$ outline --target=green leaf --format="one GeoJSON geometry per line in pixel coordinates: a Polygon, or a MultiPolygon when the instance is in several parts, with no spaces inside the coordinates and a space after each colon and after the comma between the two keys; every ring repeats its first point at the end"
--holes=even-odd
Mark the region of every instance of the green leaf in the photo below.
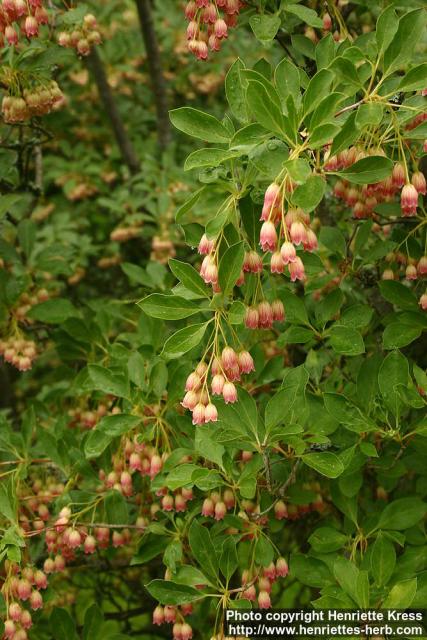
{"type": "Polygon", "coordinates": [[[372,574],[378,587],[382,587],[387,584],[393,573],[396,563],[396,553],[393,543],[385,536],[380,532],[377,537],[372,549],[371,558],[371,568],[372,574]]]}
{"type": "Polygon", "coordinates": [[[316,320],[318,321],[319,325],[323,327],[326,323],[338,314],[344,302],[344,296],[341,289],[337,288],[332,291],[316,305],[315,312],[316,320]]]}
{"type": "Polygon", "coordinates": [[[112,437],[102,432],[95,429],[90,432],[85,442],[84,447],[84,451],[86,459],[94,459],[99,457],[111,443],[112,437]]]}
{"type": "Polygon", "coordinates": [[[137,304],[148,316],[159,319],[166,320],[176,320],[183,319],[200,312],[201,310],[199,305],[192,301],[173,295],[152,294],[137,304]]]}
{"type": "Polygon", "coordinates": [[[340,557],[335,560],[333,567],[335,577],[338,583],[345,592],[360,606],[364,606],[359,603],[358,593],[358,588],[357,588],[359,577],[359,570],[351,561],[343,557],[340,557]]]}
{"type": "Polygon", "coordinates": [[[418,301],[411,290],[400,282],[388,280],[382,280],[379,284],[379,288],[382,296],[389,302],[405,310],[418,310],[418,301]]]}
{"type": "Polygon", "coordinates": [[[219,268],[219,284],[223,295],[229,295],[232,291],[240,275],[244,261],[245,251],[243,242],[239,242],[229,247],[225,252],[220,261],[219,268]]]}
{"type": "Polygon", "coordinates": [[[316,73],[310,81],[303,98],[303,106],[304,118],[313,111],[321,101],[330,91],[331,86],[334,79],[334,75],[331,70],[323,69],[316,73]]]}
{"type": "Polygon", "coordinates": [[[356,142],[361,135],[359,130],[356,126],[355,122],[356,118],[356,112],[352,112],[347,118],[345,122],[342,127],[341,131],[335,136],[331,149],[331,155],[334,155],[347,148],[356,142]]]}
{"type": "Polygon", "coordinates": [[[209,323],[199,323],[181,329],[168,338],[163,348],[162,355],[167,358],[172,359],[180,357],[195,347],[201,342],[203,338],[209,323]]]}
{"type": "Polygon", "coordinates": [[[34,221],[30,219],[25,219],[19,222],[17,229],[17,232],[19,243],[23,250],[25,255],[28,257],[30,256],[33,250],[36,237],[36,225],[34,221]]]}
{"type": "Polygon", "coordinates": [[[112,490],[106,494],[104,501],[105,516],[107,524],[116,525],[123,525],[124,527],[128,524],[129,520],[128,506],[126,500],[122,494],[116,490],[112,490]]]}
{"type": "Polygon", "coordinates": [[[405,14],[399,21],[398,29],[384,55],[384,69],[389,73],[393,70],[403,67],[411,58],[415,48],[422,37],[425,27],[426,17],[424,9],[418,9],[405,14]]]}
{"type": "Polygon", "coordinates": [[[187,171],[198,168],[207,167],[216,167],[226,161],[239,155],[239,152],[226,150],[226,149],[209,148],[197,150],[190,154],[187,158],[184,165],[184,170],[187,171]]]}
{"type": "Polygon", "coordinates": [[[344,471],[344,466],[338,456],[330,452],[317,452],[305,454],[302,457],[303,462],[308,466],[312,468],[322,475],[323,475],[329,478],[338,478],[344,471]]]}
{"type": "Polygon", "coordinates": [[[17,516],[16,511],[13,505],[12,500],[10,489],[8,483],[3,482],[0,485],[0,511],[4,517],[8,519],[12,523],[17,522],[17,516]]]}
{"type": "Polygon", "coordinates": [[[270,430],[277,425],[286,422],[295,404],[301,395],[304,395],[306,386],[308,382],[309,376],[304,365],[292,370],[285,380],[282,389],[272,396],[268,402],[265,411],[265,425],[267,430],[270,430]]]}
{"type": "Polygon", "coordinates": [[[381,156],[372,156],[362,159],[340,172],[339,175],[351,182],[357,184],[371,184],[379,182],[385,179],[391,175],[394,166],[391,159],[381,156]]]}
{"type": "Polygon", "coordinates": [[[375,422],[371,421],[368,417],[363,414],[359,407],[353,404],[342,394],[328,393],[324,393],[324,402],[326,409],[330,415],[334,417],[340,424],[344,424],[349,430],[357,432],[373,431],[377,429],[375,422]]]}
{"type": "Polygon", "coordinates": [[[83,636],[83,640],[100,640],[100,636],[104,622],[103,614],[97,604],[93,604],[86,610],[84,619],[83,636]]]}
{"type": "Polygon", "coordinates": [[[318,553],[330,553],[342,548],[346,543],[348,539],[347,536],[330,527],[320,527],[313,532],[308,540],[314,551],[318,553]]]}
{"type": "Polygon", "coordinates": [[[407,386],[409,381],[409,367],[407,359],[398,351],[393,351],[385,358],[381,366],[378,376],[378,384],[386,406],[396,415],[401,407],[401,402],[395,388],[399,385],[407,386]]]}
{"type": "Polygon", "coordinates": [[[136,553],[131,561],[131,566],[148,563],[148,562],[161,554],[164,550],[170,539],[169,537],[147,533],[143,537],[136,553]]]}
{"type": "Polygon", "coordinates": [[[257,121],[268,130],[283,137],[284,127],[284,122],[283,115],[277,104],[280,100],[276,93],[277,100],[272,99],[271,94],[262,83],[257,80],[251,80],[248,82],[247,95],[247,102],[250,109],[257,121]]]}
{"type": "Polygon", "coordinates": [[[381,605],[382,608],[387,609],[408,609],[411,605],[415,597],[417,589],[417,578],[415,577],[411,579],[402,581],[395,584],[381,605]]]}
{"type": "Polygon", "coordinates": [[[88,382],[89,388],[98,390],[104,393],[126,398],[129,396],[129,385],[127,379],[122,375],[117,375],[107,368],[94,364],[89,364],[87,368],[89,380],[88,382]]]}
{"type": "Polygon", "coordinates": [[[237,555],[236,542],[232,536],[228,536],[223,543],[219,562],[219,566],[222,573],[228,582],[231,579],[238,567],[238,559],[237,555]]]}
{"type": "Polygon", "coordinates": [[[50,324],[61,324],[71,317],[74,317],[78,315],[78,311],[68,299],[62,298],[54,298],[33,306],[27,314],[28,317],[39,322],[50,324]]]}
{"type": "MultiPolygon", "coordinates": [[[[309,130],[314,131],[319,125],[333,121],[339,104],[346,98],[345,94],[336,92],[332,92],[323,99],[313,113],[310,119],[309,130]]],[[[337,131],[335,131],[331,137],[335,137],[337,133],[341,130],[341,126],[333,125],[337,127],[337,131]]]]}
{"type": "Polygon", "coordinates": [[[167,546],[164,553],[163,558],[163,562],[171,571],[176,574],[177,564],[182,562],[183,554],[182,543],[178,540],[172,540],[167,546]]]}
{"type": "Polygon", "coordinates": [[[191,107],[183,107],[170,111],[170,118],[173,125],[181,131],[189,135],[211,143],[228,143],[231,138],[231,134],[221,122],[213,116],[198,110],[191,107]]]}
{"type": "Polygon", "coordinates": [[[397,321],[395,321],[387,326],[383,334],[383,347],[387,350],[400,348],[406,346],[419,338],[422,332],[422,327],[409,324],[397,321]]]}
{"type": "Polygon", "coordinates": [[[332,34],[330,32],[325,36],[317,43],[315,52],[317,68],[320,69],[328,67],[334,58],[336,45],[333,38],[332,34]]]}
{"type": "Polygon", "coordinates": [[[179,488],[185,486],[191,486],[194,484],[192,480],[193,473],[199,469],[198,465],[189,463],[190,464],[181,464],[172,469],[167,476],[165,484],[168,488],[174,491],[179,488]]]}
{"type": "Polygon", "coordinates": [[[175,582],[157,579],[152,581],[145,586],[147,590],[153,598],[163,605],[178,606],[183,604],[190,603],[203,598],[203,595],[196,589],[190,586],[183,584],[179,584],[175,582]]]}
{"type": "Polygon", "coordinates": [[[49,619],[49,624],[53,637],[57,640],[74,640],[76,637],[76,629],[75,624],[69,613],[64,609],[55,607],[49,619]]]}
{"type": "Polygon", "coordinates": [[[255,548],[254,559],[257,564],[265,567],[269,566],[274,559],[275,552],[272,544],[270,540],[265,536],[260,536],[255,544],[255,548]]]}
{"type": "Polygon", "coordinates": [[[195,191],[193,195],[184,202],[178,209],[175,217],[177,224],[181,223],[186,214],[193,208],[200,198],[202,194],[206,189],[206,185],[195,191]]]}
{"type": "Polygon", "coordinates": [[[382,104],[378,103],[369,103],[367,104],[362,104],[358,109],[356,115],[356,119],[355,123],[357,128],[363,129],[371,125],[377,126],[381,123],[383,116],[384,109],[382,104]]]}
{"type": "Polygon", "coordinates": [[[392,5],[390,5],[381,13],[377,21],[376,29],[375,33],[378,47],[378,53],[381,54],[387,49],[394,37],[397,31],[399,24],[398,18],[392,5]]]}
{"type": "Polygon", "coordinates": [[[312,587],[321,588],[330,586],[333,581],[330,571],[326,564],[315,558],[302,554],[292,553],[290,559],[290,574],[297,580],[303,584],[312,587]]]}
{"type": "Polygon", "coordinates": [[[283,166],[286,168],[292,180],[299,184],[305,183],[308,180],[312,173],[311,168],[308,162],[302,158],[286,161],[283,166]]]}
{"type": "Polygon", "coordinates": [[[225,85],[226,96],[231,110],[234,116],[240,121],[245,122],[248,120],[248,115],[245,96],[245,90],[240,71],[246,67],[239,57],[231,66],[226,76],[225,85]]]}
{"type": "Polygon", "coordinates": [[[298,4],[287,4],[282,8],[287,12],[297,16],[301,21],[312,27],[317,28],[323,28],[323,21],[319,17],[315,11],[302,5],[298,4]]]}
{"type": "Polygon", "coordinates": [[[408,529],[414,526],[423,519],[427,512],[427,505],[419,497],[405,497],[394,501],[385,507],[380,516],[377,529],[389,529],[398,531],[408,529]]]}
{"type": "Polygon", "coordinates": [[[299,53],[313,60],[316,58],[315,51],[315,46],[313,42],[307,37],[303,35],[299,34],[293,34],[291,38],[292,47],[299,53]]]}
{"type": "Polygon", "coordinates": [[[252,29],[254,34],[259,41],[264,44],[273,41],[281,25],[281,21],[280,17],[274,14],[255,14],[249,19],[249,23],[252,29]]]}
{"type": "Polygon", "coordinates": [[[321,147],[334,138],[341,129],[338,125],[331,123],[326,123],[318,126],[314,128],[310,134],[309,141],[310,147],[313,149],[317,149],[321,147]]]}
{"type": "Polygon", "coordinates": [[[292,194],[292,203],[297,206],[302,208],[305,212],[310,212],[315,209],[322,200],[324,196],[326,188],[325,180],[319,176],[314,175],[309,177],[307,181],[303,184],[298,186],[292,194]]]}
{"type": "Polygon", "coordinates": [[[343,325],[335,324],[331,329],[330,333],[331,345],[336,353],[349,356],[354,356],[359,355],[365,352],[365,347],[363,337],[356,329],[343,325]]]}
{"type": "Polygon", "coordinates": [[[104,433],[112,438],[128,433],[141,423],[141,417],[123,413],[120,414],[105,416],[100,420],[96,426],[96,430],[104,433]]]}
{"type": "Polygon", "coordinates": [[[342,233],[338,228],[334,227],[322,226],[319,236],[319,241],[333,253],[338,253],[341,257],[345,257],[346,253],[346,241],[342,233]]]}
{"type": "Polygon", "coordinates": [[[275,70],[275,85],[279,94],[283,101],[285,101],[291,94],[294,98],[299,95],[300,87],[300,77],[298,69],[288,58],[284,57],[275,70]]]}
{"type": "Polygon", "coordinates": [[[197,428],[195,438],[195,450],[208,461],[212,462],[220,467],[223,465],[222,460],[226,449],[219,443],[215,441],[215,438],[211,428],[201,426],[197,428]]]}
{"type": "Polygon", "coordinates": [[[0,195],[0,219],[18,202],[22,199],[22,194],[14,194],[10,193],[12,194],[0,195]]]}
{"type": "Polygon", "coordinates": [[[219,560],[208,529],[200,524],[197,520],[194,520],[190,527],[188,536],[190,547],[194,557],[200,566],[204,574],[216,583],[219,569],[219,560]]]}
{"type": "Polygon", "coordinates": [[[299,298],[294,294],[286,289],[280,296],[285,308],[286,317],[286,321],[291,323],[304,324],[308,324],[308,315],[303,300],[299,298]]]}
{"type": "Polygon", "coordinates": [[[424,89],[427,85],[427,63],[423,63],[414,67],[408,72],[403,77],[399,86],[399,90],[404,91],[415,91],[424,89]]]}
{"type": "Polygon", "coordinates": [[[339,56],[333,60],[330,69],[334,71],[337,76],[343,83],[352,85],[356,88],[362,85],[361,81],[354,63],[350,60],[341,56],[339,56]]]}
{"type": "Polygon", "coordinates": [[[209,290],[201,277],[194,267],[187,263],[179,261],[175,259],[169,259],[169,266],[172,272],[179,281],[190,291],[202,297],[210,298],[209,290]]]}

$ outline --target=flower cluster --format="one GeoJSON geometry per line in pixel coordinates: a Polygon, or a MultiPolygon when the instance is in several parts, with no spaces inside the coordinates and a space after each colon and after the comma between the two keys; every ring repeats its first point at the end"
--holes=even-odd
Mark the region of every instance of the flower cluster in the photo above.
{"type": "Polygon", "coordinates": [[[223,496],[218,492],[211,492],[210,496],[206,498],[203,503],[201,512],[204,517],[212,517],[219,521],[223,520],[228,511],[234,509],[236,502],[234,494],[232,490],[228,489],[223,492],[223,496]]]}
{"type": "Polygon", "coordinates": [[[253,305],[246,308],[245,319],[245,326],[249,329],[268,329],[272,327],[274,322],[283,322],[285,319],[285,313],[284,306],[281,300],[277,299],[270,303],[264,300],[256,305],[253,305]]]}
{"type": "Polygon", "coordinates": [[[272,253],[270,264],[271,273],[284,274],[287,268],[292,282],[305,280],[305,271],[303,262],[297,254],[296,247],[300,246],[305,250],[311,252],[317,249],[318,243],[316,235],[310,226],[310,216],[300,208],[290,207],[286,208],[286,196],[294,190],[294,184],[286,177],[281,183],[275,182],[268,187],[265,193],[261,218],[263,222],[260,233],[260,245],[263,251],[272,253]]]}
{"type": "Polygon", "coordinates": [[[186,17],[189,22],[187,29],[188,48],[196,57],[202,60],[207,60],[210,51],[219,51],[223,40],[228,37],[228,29],[236,26],[238,15],[243,4],[240,0],[190,0],[187,4],[185,10],[186,17]]]}
{"type": "Polygon", "coordinates": [[[46,84],[37,84],[33,87],[24,89],[20,95],[4,95],[1,108],[5,122],[12,124],[26,121],[35,116],[39,116],[48,114],[54,109],[59,107],[63,103],[64,97],[62,91],[54,80],[46,84]]]}
{"type": "Polygon", "coordinates": [[[191,626],[185,621],[185,617],[192,614],[192,604],[182,604],[179,608],[169,605],[163,607],[159,605],[154,609],[152,618],[153,624],[159,626],[165,624],[165,623],[173,625],[172,631],[174,640],[191,640],[193,636],[193,632],[191,626]]]}
{"type": "Polygon", "coordinates": [[[279,557],[275,563],[272,561],[268,567],[260,568],[253,568],[251,571],[247,570],[242,573],[242,589],[241,598],[253,602],[257,602],[260,609],[269,609],[271,606],[271,598],[270,596],[274,582],[279,578],[284,578],[288,575],[289,571],[287,562],[283,557],[279,557]]]}
{"type": "MultiPolygon", "coordinates": [[[[390,177],[378,183],[365,185],[359,187],[342,180],[336,182],[334,188],[334,195],[339,199],[345,202],[347,206],[351,207],[355,218],[360,219],[372,217],[375,207],[380,203],[393,201],[398,193],[400,193],[401,210],[404,217],[416,216],[419,194],[426,195],[426,181],[424,176],[420,171],[416,171],[412,176],[410,181],[406,166],[400,162],[396,162],[390,177]]],[[[336,172],[349,167],[356,162],[369,156],[364,150],[351,147],[334,156],[327,157],[324,167],[326,171],[336,172]]],[[[375,149],[371,151],[375,155],[385,155],[382,150],[375,149]]]]}
{"type": "Polygon", "coordinates": [[[82,23],[78,26],[74,25],[71,30],[64,30],[59,33],[57,37],[58,44],[61,46],[75,49],[80,56],[88,56],[92,47],[100,44],[102,39],[98,27],[96,17],[92,14],[86,14],[83,19],[82,23]]]}
{"type": "Polygon", "coordinates": [[[4,359],[7,362],[11,364],[21,372],[30,370],[37,353],[36,345],[34,341],[29,341],[22,338],[14,338],[12,337],[5,340],[0,340],[0,354],[4,359]]]}
{"type": "Polygon", "coordinates": [[[33,38],[38,36],[40,25],[45,25],[49,23],[49,16],[43,4],[42,0],[2,0],[0,7],[0,46],[4,46],[5,41],[11,46],[17,46],[20,37],[33,38]]]}
{"type": "Polygon", "coordinates": [[[217,408],[211,401],[211,396],[222,396],[226,405],[237,402],[237,390],[234,382],[240,381],[241,375],[251,373],[255,368],[253,359],[248,351],[243,350],[238,353],[230,346],[223,347],[222,354],[213,357],[209,365],[202,360],[193,372],[187,378],[185,389],[186,393],[182,402],[183,407],[193,412],[193,425],[199,425],[211,422],[216,422],[218,418],[217,408]],[[211,379],[209,384],[209,375],[211,379]]]}

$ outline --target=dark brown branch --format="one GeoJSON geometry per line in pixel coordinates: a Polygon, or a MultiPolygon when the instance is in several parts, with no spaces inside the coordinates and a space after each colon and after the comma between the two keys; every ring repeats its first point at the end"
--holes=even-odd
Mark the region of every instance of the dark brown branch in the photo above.
{"type": "Polygon", "coordinates": [[[136,4],[143,38],[147,55],[147,62],[150,74],[153,94],[155,102],[157,116],[158,134],[159,145],[162,150],[166,150],[171,138],[171,132],[168,111],[168,103],[165,79],[163,73],[160,53],[155,28],[150,0],[136,0],[136,4]]]}
{"type": "Polygon", "coordinates": [[[123,159],[132,174],[138,173],[140,169],[140,165],[131,142],[126,131],[105,72],[104,66],[95,47],[87,58],[87,65],[91,72],[97,86],[100,97],[114,132],[115,137],[123,159]]]}

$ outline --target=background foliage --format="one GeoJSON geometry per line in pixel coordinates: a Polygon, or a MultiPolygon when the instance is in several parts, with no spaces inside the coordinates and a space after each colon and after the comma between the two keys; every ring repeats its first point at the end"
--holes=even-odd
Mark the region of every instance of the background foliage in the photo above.
{"type": "Polygon", "coordinates": [[[221,615],[224,607],[424,607],[427,589],[425,528],[426,467],[426,327],[427,219],[424,204],[427,76],[424,3],[416,0],[336,2],[247,1],[222,46],[203,63],[206,25],[191,35],[189,53],[182,3],[112,0],[107,3],[80,3],[70,11],[49,3],[49,25],[41,24],[39,37],[21,37],[17,45],[3,44],[0,83],[5,97],[36,95],[38,111],[12,122],[7,100],[0,129],[0,407],[1,607],[6,637],[16,640],[163,638],[223,638],[221,615]],[[96,25],[65,49],[58,38],[82,29],[86,15],[96,14],[96,25]],[[61,92],[47,101],[39,94],[54,81],[61,92]]]}

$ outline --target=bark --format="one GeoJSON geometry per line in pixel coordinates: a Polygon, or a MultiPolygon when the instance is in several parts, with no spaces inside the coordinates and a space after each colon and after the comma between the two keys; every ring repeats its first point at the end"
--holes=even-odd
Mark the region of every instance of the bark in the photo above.
{"type": "Polygon", "coordinates": [[[126,130],[122,119],[117,107],[112,90],[108,82],[104,66],[95,47],[87,58],[87,66],[92,74],[98,89],[99,94],[115,135],[116,141],[124,161],[132,174],[138,173],[140,169],[140,164],[126,130]]]}
{"type": "Polygon", "coordinates": [[[150,0],[136,0],[136,4],[143,38],[147,55],[147,62],[150,74],[153,94],[155,102],[157,117],[158,135],[159,145],[162,150],[166,149],[171,139],[171,131],[168,112],[168,103],[165,79],[163,73],[160,52],[154,22],[150,0]]]}

